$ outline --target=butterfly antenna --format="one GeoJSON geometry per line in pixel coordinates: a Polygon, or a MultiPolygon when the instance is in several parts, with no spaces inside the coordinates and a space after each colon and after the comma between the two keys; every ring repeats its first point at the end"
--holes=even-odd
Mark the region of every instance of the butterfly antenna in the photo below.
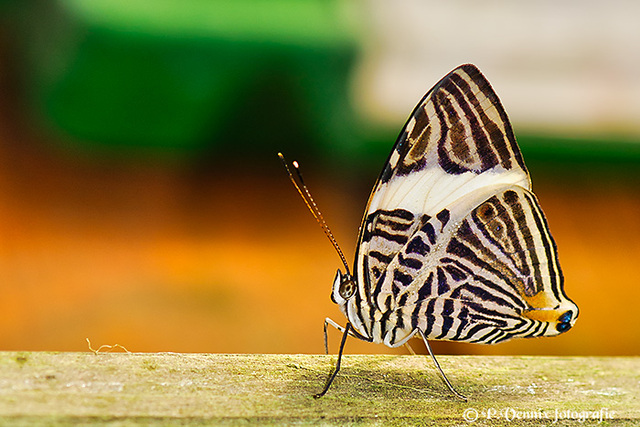
{"type": "Polygon", "coordinates": [[[293,160],[292,165],[295,171],[295,177],[288,165],[282,153],[277,153],[284,166],[291,181],[304,201],[306,205],[332,244],[339,256],[345,268],[348,275],[351,276],[347,261],[333,234],[326,223],[326,222],[317,205],[304,182],[298,163],[293,160]]]}

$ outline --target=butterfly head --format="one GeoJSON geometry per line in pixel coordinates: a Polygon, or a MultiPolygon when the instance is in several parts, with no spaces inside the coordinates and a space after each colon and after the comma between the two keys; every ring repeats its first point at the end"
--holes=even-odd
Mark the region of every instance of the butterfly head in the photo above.
{"type": "Polygon", "coordinates": [[[342,273],[342,271],[338,269],[334,280],[331,297],[333,302],[339,305],[344,312],[348,301],[356,294],[357,290],[356,281],[350,273],[342,273]]]}

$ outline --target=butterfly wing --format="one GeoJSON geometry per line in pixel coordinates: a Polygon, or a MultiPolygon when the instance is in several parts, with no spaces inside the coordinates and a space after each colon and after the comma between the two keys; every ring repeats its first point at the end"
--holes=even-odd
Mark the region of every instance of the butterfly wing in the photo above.
{"type": "Polygon", "coordinates": [[[375,282],[417,229],[419,223],[440,213],[443,208],[479,188],[496,183],[511,183],[530,189],[529,177],[506,114],[490,84],[475,66],[468,64],[455,69],[434,86],[420,101],[407,121],[371,194],[360,231],[358,251],[354,270],[362,275],[360,283],[370,284],[375,282]]]}
{"type": "Polygon", "coordinates": [[[399,345],[419,327],[431,338],[481,342],[496,342],[516,336],[551,334],[550,321],[570,327],[577,314],[577,307],[564,295],[562,277],[553,241],[549,233],[544,216],[531,190],[529,177],[506,114],[497,96],[486,79],[474,65],[462,65],[447,75],[428,92],[412,113],[397,141],[371,195],[361,228],[354,270],[368,303],[382,313],[377,325],[370,325],[387,345],[399,345]],[[569,321],[558,322],[559,317],[572,310],[569,321]],[[496,240],[500,228],[503,238],[496,240]]]}

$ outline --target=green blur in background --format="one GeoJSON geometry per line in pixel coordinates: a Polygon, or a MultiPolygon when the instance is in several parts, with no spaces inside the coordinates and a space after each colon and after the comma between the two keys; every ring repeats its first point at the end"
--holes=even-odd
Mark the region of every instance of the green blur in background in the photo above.
{"type": "Polygon", "coordinates": [[[31,106],[44,122],[64,135],[68,144],[93,144],[92,150],[104,146],[169,150],[172,154],[214,149],[234,133],[232,140],[252,139],[259,153],[277,141],[289,146],[292,140],[303,138],[317,143],[343,146],[353,139],[354,114],[348,100],[350,71],[357,53],[357,38],[342,2],[280,0],[276,1],[142,0],[112,1],[61,0],[52,2],[33,2],[15,11],[22,22],[20,28],[27,53],[26,82],[29,89],[31,106]]]}
{"type": "MultiPolygon", "coordinates": [[[[400,122],[392,127],[358,109],[353,103],[353,75],[371,30],[364,32],[368,9],[366,3],[346,0],[237,0],[233,1],[199,0],[67,0],[22,2],[5,0],[5,14],[16,19],[16,34],[22,49],[21,72],[32,115],[60,137],[58,142],[74,150],[129,156],[138,153],[185,157],[207,154],[214,157],[223,153],[262,159],[280,150],[323,157],[330,153],[345,163],[357,156],[364,165],[385,156],[400,127],[400,122]]],[[[640,161],[640,144],[628,144],[629,137],[616,133],[576,138],[526,130],[517,136],[529,161],[562,162],[640,161]]]]}

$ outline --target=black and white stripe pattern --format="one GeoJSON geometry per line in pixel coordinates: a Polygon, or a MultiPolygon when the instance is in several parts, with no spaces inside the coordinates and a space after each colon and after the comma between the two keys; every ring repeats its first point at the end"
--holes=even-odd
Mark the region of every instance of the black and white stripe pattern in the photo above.
{"type": "Polygon", "coordinates": [[[495,343],[518,337],[556,335],[570,329],[578,314],[578,308],[565,294],[555,243],[549,232],[545,217],[531,189],[528,173],[505,111],[489,83],[474,65],[463,65],[446,76],[425,95],[407,121],[371,194],[360,232],[354,272],[358,290],[352,298],[342,300],[334,290],[337,302],[360,338],[394,347],[401,345],[419,330],[428,338],[484,343],[495,343]]]}

